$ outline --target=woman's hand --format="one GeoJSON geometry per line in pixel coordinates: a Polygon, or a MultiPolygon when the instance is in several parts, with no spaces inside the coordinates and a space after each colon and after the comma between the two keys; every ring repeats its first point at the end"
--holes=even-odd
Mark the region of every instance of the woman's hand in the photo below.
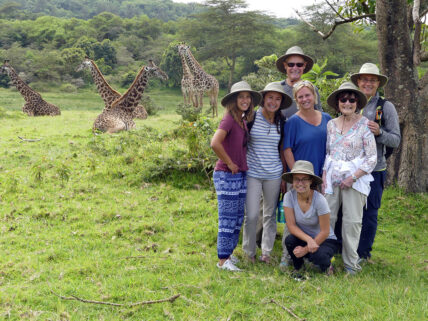
{"type": "Polygon", "coordinates": [[[239,172],[239,168],[235,163],[231,162],[230,164],[227,164],[228,168],[231,170],[232,174],[235,174],[239,172]]]}
{"type": "Polygon", "coordinates": [[[293,251],[293,254],[298,258],[300,258],[304,256],[308,253],[308,247],[297,246],[293,251]]]}
{"type": "Polygon", "coordinates": [[[347,177],[343,180],[342,181],[340,185],[340,186],[342,189],[346,189],[351,188],[354,182],[352,176],[349,176],[347,177]]]}
{"type": "Polygon", "coordinates": [[[315,253],[319,248],[319,245],[314,241],[316,240],[310,239],[307,243],[307,247],[309,252],[311,253],[315,253]]]}

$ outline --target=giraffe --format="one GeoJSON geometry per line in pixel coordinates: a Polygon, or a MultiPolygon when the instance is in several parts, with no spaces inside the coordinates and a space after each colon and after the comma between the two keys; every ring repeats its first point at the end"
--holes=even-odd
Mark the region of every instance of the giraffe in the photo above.
{"type": "Polygon", "coordinates": [[[96,119],[93,125],[93,131],[98,130],[109,133],[112,133],[124,130],[135,128],[135,124],[133,120],[133,113],[146,87],[149,77],[157,77],[163,80],[169,79],[165,73],[150,60],[148,66],[143,66],[137,75],[129,89],[121,96],[111,104],[111,108],[102,110],[103,111],[96,119]]]}
{"type": "Polygon", "coordinates": [[[9,60],[5,60],[3,65],[1,66],[0,71],[7,74],[10,78],[13,84],[21,94],[25,100],[25,103],[21,110],[29,116],[43,116],[47,115],[52,116],[60,115],[61,113],[58,107],[43,100],[40,94],[34,90],[23,81],[17,74],[13,67],[9,65],[9,60]]]}
{"type": "MultiPolygon", "coordinates": [[[[108,83],[94,61],[86,57],[81,64],[77,67],[76,71],[78,72],[86,68],[90,69],[92,77],[99,93],[105,104],[105,109],[110,109],[112,103],[116,100],[121,97],[121,94],[112,88],[108,83]]],[[[134,111],[134,118],[146,119],[148,114],[143,105],[138,105],[134,111]]]]}
{"type": "Polygon", "coordinates": [[[184,103],[188,104],[192,103],[194,107],[196,104],[194,100],[192,88],[193,78],[193,76],[191,72],[184,56],[180,50],[178,50],[179,55],[181,60],[183,71],[183,75],[181,81],[181,90],[183,95],[184,103]]]}
{"type": "Polygon", "coordinates": [[[184,56],[189,67],[193,75],[192,89],[194,93],[194,107],[203,107],[203,96],[206,91],[210,98],[210,104],[213,113],[213,117],[217,115],[217,103],[219,88],[219,84],[215,77],[205,72],[201,66],[197,61],[192,54],[188,45],[184,44],[180,44],[178,47],[179,52],[184,56]]]}

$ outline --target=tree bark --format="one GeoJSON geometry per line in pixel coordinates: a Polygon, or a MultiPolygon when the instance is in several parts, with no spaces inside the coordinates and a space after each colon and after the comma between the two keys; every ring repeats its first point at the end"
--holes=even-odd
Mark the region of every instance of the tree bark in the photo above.
{"type": "Polygon", "coordinates": [[[377,0],[376,5],[376,15],[380,66],[383,73],[390,79],[385,87],[385,97],[395,104],[399,117],[402,138],[400,146],[391,157],[388,162],[388,178],[389,182],[397,180],[399,186],[403,187],[408,192],[426,192],[428,187],[427,170],[427,126],[427,109],[428,104],[427,97],[418,88],[418,79],[417,70],[413,60],[413,46],[407,12],[407,0],[377,0]]]}

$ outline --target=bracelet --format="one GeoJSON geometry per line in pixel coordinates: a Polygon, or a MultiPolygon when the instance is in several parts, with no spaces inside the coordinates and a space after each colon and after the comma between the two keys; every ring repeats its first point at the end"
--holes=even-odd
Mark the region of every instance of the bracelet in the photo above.
{"type": "Polygon", "coordinates": [[[356,182],[357,181],[357,177],[353,174],[352,176],[353,182],[356,182]]]}

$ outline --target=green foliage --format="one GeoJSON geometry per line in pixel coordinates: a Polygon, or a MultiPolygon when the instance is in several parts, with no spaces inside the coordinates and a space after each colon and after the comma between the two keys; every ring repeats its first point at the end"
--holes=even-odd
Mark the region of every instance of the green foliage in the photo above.
{"type": "Polygon", "coordinates": [[[202,110],[202,106],[197,107],[193,107],[191,104],[179,103],[177,106],[176,110],[177,114],[181,115],[183,120],[185,121],[192,122],[197,121],[199,117],[202,110]]]}
{"type": "Polygon", "coordinates": [[[168,82],[171,86],[176,87],[181,86],[182,70],[182,65],[180,57],[178,53],[177,45],[181,42],[178,41],[172,41],[164,51],[162,57],[159,67],[163,70],[168,74],[168,82]]]}
{"type": "Polygon", "coordinates": [[[162,107],[155,103],[148,95],[144,94],[141,99],[141,104],[143,105],[147,112],[149,116],[152,116],[157,115],[160,110],[162,110],[162,107]]]}
{"type": "Polygon", "coordinates": [[[260,91],[265,87],[267,83],[276,81],[280,81],[285,76],[277,70],[275,62],[278,58],[276,54],[273,54],[269,56],[265,56],[258,60],[253,63],[259,67],[257,72],[248,74],[248,75],[243,77],[243,80],[247,81],[251,85],[252,89],[260,91]]]}

